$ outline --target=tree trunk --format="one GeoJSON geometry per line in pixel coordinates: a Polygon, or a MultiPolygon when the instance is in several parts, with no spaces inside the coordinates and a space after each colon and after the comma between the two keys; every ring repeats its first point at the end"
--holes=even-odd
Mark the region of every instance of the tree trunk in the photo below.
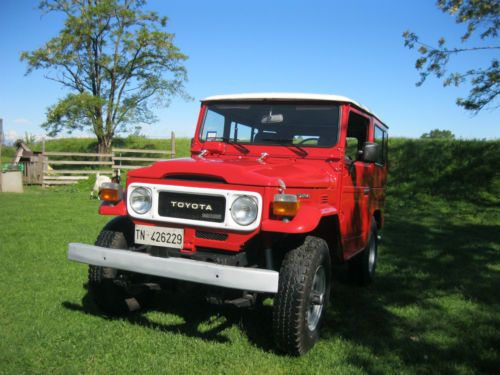
{"type": "Polygon", "coordinates": [[[98,153],[107,154],[111,153],[111,150],[112,138],[113,137],[104,135],[105,136],[98,137],[98,153]]]}

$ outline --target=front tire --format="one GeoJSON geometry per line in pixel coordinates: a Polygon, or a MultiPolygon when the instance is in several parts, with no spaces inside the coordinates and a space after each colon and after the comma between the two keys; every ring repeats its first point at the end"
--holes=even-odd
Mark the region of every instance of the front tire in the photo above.
{"type": "MultiPolygon", "coordinates": [[[[91,265],[89,266],[88,279],[89,291],[99,309],[109,315],[120,315],[133,310],[136,302],[127,291],[127,286],[128,282],[124,273],[118,270],[111,268],[91,265]]],[[[96,240],[96,246],[118,249],[128,249],[128,244],[124,233],[118,231],[103,229],[96,240]]]]}
{"type": "Polygon", "coordinates": [[[273,324],[274,335],[277,346],[285,353],[298,356],[304,354],[311,349],[319,338],[320,329],[329,299],[331,274],[329,249],[325,241],[320,238],[308,236],[301,245],[286,254],[280,269],[278,292],[274,299],[273,324]]]}

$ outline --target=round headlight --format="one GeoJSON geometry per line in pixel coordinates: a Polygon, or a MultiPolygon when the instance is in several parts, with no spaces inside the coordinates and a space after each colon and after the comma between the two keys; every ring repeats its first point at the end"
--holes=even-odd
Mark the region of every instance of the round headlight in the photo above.
{"type": "Polygon", "coordinates": [[[149,188],[138,187],[133,190],[130,195],[130,206],[136,213],[140,214],[144,214],[148,212],[151,208],[152,204],[152,194],[149,188]]]}
{"type": "Polygon", "coordinates": [[[258,206],[256,200],[251,197],[247,196],[241,196],[234,201],[231,207],[231,215],[234,221],[240,225],[246,226],[252,223],[256,220],[258,211],[258,206]]]}

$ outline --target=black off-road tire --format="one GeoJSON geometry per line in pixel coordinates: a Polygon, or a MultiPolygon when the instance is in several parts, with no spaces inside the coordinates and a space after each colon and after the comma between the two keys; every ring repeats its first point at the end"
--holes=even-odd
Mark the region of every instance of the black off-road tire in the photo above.
{"type": "Polygon", "coordinates": [[[320,238],[308,236],[301,245],[290,251],[285,255],[280,270],[278,292],[274,298],[273,317],[273,330],[275,341],[279,349],[288,354],[298,356],[303,354],[310,350],[319,338],[321,324],[323,320],[329,300],[331,275],[330,256],[327,243],[320,238]],[[324,279],[323,292],[319,301],[317,280],[324,279]]]}
{"type": "Polygon", "coordinates": [[[377,262],[378,250],[377,227],[376,221],[372,217],[371,230],[367,246],[363,251],[350,260],[348,264],[350,277],[357,284],[363,286],[371,284],[374,280],[377,262]]]}
{"type": "MultiPolygon", "coordinates": [[[[109,315],[121,315],[131,310],[127,301],[130,300],[130,296],[127,292],[125,282],[120,279],[118,270],[111,268],[89,265],[88,280],[89,291],[100,310],[109,315]]],[[[119,249],[128,249],[128,244],[123,232],[103,229],[97,239],[95,245],[103,247],[119,249]]]]}

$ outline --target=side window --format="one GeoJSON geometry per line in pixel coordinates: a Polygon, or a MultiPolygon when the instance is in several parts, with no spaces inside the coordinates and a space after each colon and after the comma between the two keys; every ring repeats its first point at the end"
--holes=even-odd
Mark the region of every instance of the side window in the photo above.
{"type": "Polygon", "coordinates": [[[203,129],[204,133],[205,134],[201,134],[201,140],[206,141],[221,140],[224,136],[225,117],[213,111],[209,110],[206,114],[205,121],[205,125],[203,129]]]}
{"type": "Polygon", "coordinates": [[[345,149],[345,155],[353,161],[360,160],[361,156],[361,151],[365,142],[367,141],[368,128],[369,124],[369,119],[354,112],[351,112],[349,116],[346,140],[345,149]]]}
{"type": "Polygon", "coordinates": [[[384,135],[384,160],[386,164],[388,161],[388,134],[385,130],[384,135]]]}
{"type": "Polygon", "coordinates": [[[358,151],[358,139],[353,137],[347,137],[346,139],[346,143],[345,147],[346,147],[345,155],[349,157],[352,161],[357,159],[358,151]]]}
{"type": "Polygon", "coordinates": [[[387,149],[387,133],[383,130],[377,126],[375,126],[375,128],[374,139],[375,143],[379,144],[379,150],[380,150],[377,158],[376,163],[383,165],[385,164],[386,156],[387,152],[386,147],[387,149]]]}

